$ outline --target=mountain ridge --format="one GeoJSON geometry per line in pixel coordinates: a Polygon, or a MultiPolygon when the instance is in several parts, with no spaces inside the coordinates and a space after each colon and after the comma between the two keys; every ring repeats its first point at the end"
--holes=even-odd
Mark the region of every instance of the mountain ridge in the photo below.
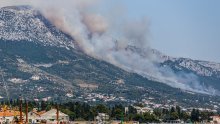
{"type": "MultiPolygon", "coordinates": [[[[147,97],[152,97],[161,102],[165,100],[168,96],[180,104],[187,105],[180,99],[188,98],[188,103],[193,103],[193,98],[200,96],[204,97],[208,99],[217,100],[215,94],[208,95],[204,94],[196,93],[193,94],[189,91],[171,87],[168,85],[160,82],[156,79],[151,78],[135,73],[126,71],[123,69],[102,60],[97,59],[85,54],[77,48],[78,46],[72,37],[64,33],[58,29],[38,12],[32,8],[24,8],[20,7],[18,10],[13,7],[5,7],[0,9],[0,41],[1,45],[0,50],[1,63],[0,67],[4,70],[6,80],[9,85],[9,90],[14,98],[19,96],[13,92],[18,92],[22,94],[28,93],[41,94],[35,97],[39,99],[53,96],[55,93],[55,99],[60,99],[64,100],[69,99],[79,99],[83,96],[90,93],[102,93],[106,95],[112,94],[119,99],[122,97],[128,99],[130,98],[129,103],[133,100],[137,101],[147,97]],[[74,96],[69,98],[66,94],[72,94],[68,96],[74,96]],[[44,35],[48,33],[52,35],[44,35]],[[20,87],[17,90],[16,87],[20,87]]],[[[217,63],[201,61],[189,59],[169,57],[154,49],[143,50],[134,46],[129,46],[125,49],[136,53],[143,57],[147,56],[146,52],[152,52],[153,57],[161,58],[157,62],[157,66],[164,67],[168,66],[177,73],[182,71],[192,73],[198,76],[205,87],[209,87],[210,85],[220,90],[219,80],[219,64],[217,63]]],[[[1,87],[1,92],[0,96],[4,96],[4,87],[1,87]]],[[[33,99],[31,95],[29,97],[33,99]]]]}
{"type": "MultiPolygon", "coordinates": [[[[8,40],[15,41],[23,40],[31,42],[38,41],[34,43],[43,43],[44,45],[53,46],[63,47],[68,49],[73,48],[80,50],[80,48],[77,44],[72,37],[64,33],[58,29],[49,21],[37,10],[29,6],[11,6],[9,7],[4,7],[0,9],[0,16],[1,14],[0,23],[0,39],[4,40],[8,40]]],[[[127,46],[126,50],[137,54],[144,58],[148,59],[149,55],[158,66],[166,67],[171,66],[170,68],[178,71],[187,70],[193,72],[195,75],[202,76],[220,78],[219,73],[220,75],[220,64],[217,63],[194,60],[187,58],[176,58],[165,55],[159,51],[155,49],[141,49],[137,47],[133,46],[127,46]]],[[[154,76],[150,73],[146,73],[142,75],[152,80],[161,81],[154,76]]],[[[136,71],[137,73],[142,74],[136,71]]]]}

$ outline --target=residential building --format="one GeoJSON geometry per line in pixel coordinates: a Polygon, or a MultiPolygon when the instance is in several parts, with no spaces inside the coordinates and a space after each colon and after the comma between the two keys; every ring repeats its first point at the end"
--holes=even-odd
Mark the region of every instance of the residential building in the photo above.
{"type": "Polygon", "coordinates": [[[99,124],[102,124],[107,122],[107,120],[108,122],[110,118],[108,117],[110,116],[105,113],[97,113],[99,114],[95,117],[95,121],[99,124]]]}
{"type": "Polygon", "coordinates": [[[152,113],[153,111],[153,109],[152,108],[144,107],[134,106],[134,107],[137,111],[138,114],[142,114],[148,112],[152,113]]]}
{"type": "Polygon", "coordinates": [[[214,123],[219,124],[220,122],[220,115],[216,115],[218,116],[211,116],[213,124],[214,123]]]}
{"type": "Polygon", "coordinates": [[[28,122],[30,123],[37,124],[35,123],[40,123],[42,119],[41,116],[41,114],[45,113],[47,111],[44,111],[38,112],[36,108],[33,109],[33,110],[28,113],[28,122]]]}
{"type": "MultiPolygon", "coordinates": [[[[57,123],[57,110],[56,109],[52,109],[42,114],[41,115],[41,120],[43,120],[47,122],[48,124],[51,123],[49,124],[53,124],[57,123]]],[[[59,111],[59,122],[64,123],[68,123],[69,121],[69,116],[59,111]]]]}
{"type": "MultiPolygon", "coordinates": [[[[56,109],[52,109],[48,111],[43,111],[37,112],[36,108],[35,110],[34,108],[32,111],[28,113],[28,117],[29,123],[33,123],[37,124],[43,122],[45,122],[47,124],[57,124],[57,111],[56,109]]],[[[59,122],[63,124],[64,123],[69,123],[69,116],[59,111],[59,122]]]]}
{"type": "Polygon", "coordinates": [[[21,114],[20,113],[19,111],[11,110],[1,110],[0,113],[0,124],[12,124],[15,120],[16,115],[17,117],[21,114]]]}

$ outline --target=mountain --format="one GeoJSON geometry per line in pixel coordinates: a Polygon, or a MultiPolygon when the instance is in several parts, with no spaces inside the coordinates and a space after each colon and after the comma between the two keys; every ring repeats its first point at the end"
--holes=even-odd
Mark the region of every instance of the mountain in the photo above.
{"type": "Polygon", "coordinates": [[[59,30],[53,25],[43,16],[42,16],[40,12],[34,9],[29,6],[12,6],[10,7],[4,7],[0,9],[0,29],[1,39],[3,40],[7,40],[16,41],[25,40],[31,42],[37,41],[45,45],[55,46],[66,47],[74,47],[73,40],[70,36],[64,33],[59,30]]]}
{"type": "Polygon", "coordinates": [[[164,77],[160,78],[162,76],[159,76],[154,74],[154,76],[151,72],[139,73],[139,74],[144,76],[152,80],[162,82],[167,84],[171,86],[178,85],[178,87],[188,87],[185,89],[190,89],[191,87],[191,91],[196,91],[198,88],[198,92],[203,91],[207,92],[209,94],[213,94],[218,95],[220,90],[220,84],[219,86],[220,76],[220,63],[210,62],[206,61],[194,60],[187,58],[176,58],[168,56],[155,49],[144,49],[138,48],[134,46],[130,46],[126,48],[126,49],[135,53],[143,57],[143,59],[147,59],[150,57],[146,57],[150,55],[153,59],[155,66],[159,71],[159,74],[165,75],[164,77]],[[187,84],[184,86],[180,86],[178,83],[179,80],[183,82],[183,84],[187,84]]]}
{"type": "MultiPolygon", "coordinates": [[[[178,88],[171,87],[171,86],[154,79],[132,72],[127,71],[109,63],[92,57],[84,53],[78,48],[77,44],[72,37],[58,29],[38,11],[28,6],[12,6],[10,7],[5,7],[0,9],[0,71],[2,75],[0,89],[0,98],[4,99],[9,98],[17,98],[21,96],[26,99],[45,100],[57,100],[61,101],[76,100],[91,102],[105,102],[112,103],[116,102],[127,103],[133,103],[139,101],[150,100],[153,102],[160,104],[178,104],[184,106],[200,106],[213,108],[213,104],[209,104],[210,101],[215,101],[217,104],[220,100],[219,96],[196,93],[178,88]]],[[[220,64],[216,63],[194,60],[183,58],[174,58],[164,55],[156,50],[152,49],[149,51],[161,59],[158,65],[163,66],[168,66],[177,72],[183,71],[192,73],[198,76],[200,80],[204,82],[204,85],[209,85],[220,90],[219,80],[220,64]]],[[[131,46],[126,49],[136,52],[142,56],[146,55],[145,51],[135,47],[131,46]]]]}

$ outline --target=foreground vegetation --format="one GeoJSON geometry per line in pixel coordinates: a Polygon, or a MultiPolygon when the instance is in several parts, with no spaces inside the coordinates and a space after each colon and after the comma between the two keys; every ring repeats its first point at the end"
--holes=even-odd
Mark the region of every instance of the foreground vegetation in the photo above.
{"type": "MultiPolygon", "coordinates": [[[[93,105],[92,106],[86,103],[75,102],[71,102],[59,104],[52,102],[48,102],[40,101],[42,102],[29,101],[28,104],[28,108],[30,112],[33,108],[38,108],[38,111],[46,110],[50,110],[52,108],[59,106],[59,110],[68,115],[69,115],[71,121],[84,121],[82,120],[88,121],[92,121],[98,114],[99,113],[105,113],[109,115],[111,120],[135,121],[143,122],[159,122],[163,121],[164,122],[172,120],[181,120],[185,122],[197,122],[206,121],[204,122],[210,121],[210,116],[214,116],[214,113],[206,111],[201,111],[194,109],[190,112],[183,111],[179,106],[173,107],[169,109],[165,109],[157,108],[152,112],[138,113],[134,106],[128,106],[128,111],[125,112],[125,106],[121,105],[122,104],[108,106],[103,104],[93,105]]],[[[10,106],[15,109],[19,107],[21,101],[17,100],[12,100],[9,102],[1,102],[1,106],[6,105],[10,106]]],[[[23,101],[22,103],[24,107],[27,101],[23,101]]],[[[137,106],[141,107],[142,106],[138,104],[135,106],[137,106]]],[[[23,110],[25,113],[25,109],[23,106],[23,110]]]]}

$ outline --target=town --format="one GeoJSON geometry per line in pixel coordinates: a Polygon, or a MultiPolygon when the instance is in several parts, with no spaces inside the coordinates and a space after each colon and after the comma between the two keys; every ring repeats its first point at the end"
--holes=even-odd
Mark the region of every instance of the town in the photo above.
{"type": "Polygon", "coordinates": [[[198,108],[183,108],[179,106],[165,106],[155,105],[150,107],[145,104],[141,103],[134,103],[136,104],[126,106],[121,104],[110,105],[104,104],[97,104],[91,105],[84,102],[76,102],[60,103],[56,103],[52,101],[31,101],[16,99],[17,100],[3,101],[1,102],[0,113],[0,124],[62,124],[97,124],[122,124],[120,123],[128,124],[151,123],[213,123],[220,123],[220,117],[219,112],[214,110],[198,108]]]}

